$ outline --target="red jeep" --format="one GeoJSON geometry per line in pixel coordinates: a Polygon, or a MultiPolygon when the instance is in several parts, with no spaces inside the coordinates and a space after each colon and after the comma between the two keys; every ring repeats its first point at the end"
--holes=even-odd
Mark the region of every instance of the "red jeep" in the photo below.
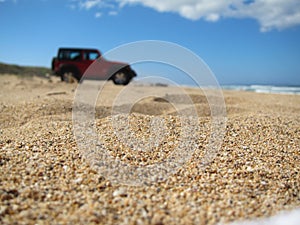
{"type": "Polygon", "coordinates": [[[56,75],[60,76],[62,81],[68,82],[72,82],[75,80],[82,83],[83,79],[106,80],[112,80],[115,84],[122,85],[127,85],[133,77],[137,76],[135,72],[129,65],[125,63],[109,61],[101,57],[101,53],[96,49],[72,48],[59,48],[57,57],[54,57],[52,61],[52,69],[56,75]],[[89,69],[89,67],[93,62],[94,64],[89,69]],[[83,78],[83,73],[85,75],[83,78]]]}

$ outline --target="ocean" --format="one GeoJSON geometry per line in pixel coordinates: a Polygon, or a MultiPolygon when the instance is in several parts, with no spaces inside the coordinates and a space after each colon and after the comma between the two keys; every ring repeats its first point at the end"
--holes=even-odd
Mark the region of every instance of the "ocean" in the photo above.
{"type": "Polygon", "coordinates": [[[223,85],[225,86],[220,86],[225,90],[238,90],[255,92],[260,93],[268,93],[287,94],[300,94],[300,86],[281,86],[263,85],[223,85]]]}

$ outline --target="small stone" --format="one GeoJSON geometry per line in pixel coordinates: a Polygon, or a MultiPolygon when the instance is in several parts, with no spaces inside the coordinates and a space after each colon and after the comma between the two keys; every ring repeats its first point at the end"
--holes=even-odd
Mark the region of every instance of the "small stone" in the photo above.
{"type": "Polygon", "coordinates": [[[68,171],[69,167],[66,165],[63,166],[64,171],[68,171]]]}
{"type": "Polygon", "coordinates": [[[120,188],[118,189],[113,192],[113,196],[116,197],[120,196],[121,197],[126,197],[127,196],[127,192],[125,188],[120,188]]]}
{"type": "Polygon", "coordinates": [[[76,179],[75,178],[74,183],[79,184],[84,180],[82,179],[84,178],[80,177],[76,179]]]}

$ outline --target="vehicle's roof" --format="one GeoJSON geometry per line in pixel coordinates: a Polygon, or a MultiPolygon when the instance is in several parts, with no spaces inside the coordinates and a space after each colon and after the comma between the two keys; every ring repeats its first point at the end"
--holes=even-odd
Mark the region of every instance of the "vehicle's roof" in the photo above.
{"type": "Polygon", "coordinates": [[[65,50],[80,51],[84,50],[91,51],[100,51],[98,49],[88,48],[71,48],[63,47],[58,49],[60,50],[58,51],[65,50]]]}

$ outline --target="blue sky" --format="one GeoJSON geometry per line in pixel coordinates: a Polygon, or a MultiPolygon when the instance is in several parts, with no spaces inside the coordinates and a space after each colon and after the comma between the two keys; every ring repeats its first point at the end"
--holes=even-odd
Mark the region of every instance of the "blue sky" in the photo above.
{"type": "Polygon", "coordinates": [[[57,0],[0,0],[0,62],[24,65],[45,66],[50,67],[51,60],[59,47],[93,47],[105,52],[120,45],[136,41],[147,40],[159,40],[173,42],[189,49],[201,57],[208,65],[214,73],[220,84],[265,84],[288,85],[300,85],[300,0],[229,0],[225,1],[215,0],[57,0]]]}

